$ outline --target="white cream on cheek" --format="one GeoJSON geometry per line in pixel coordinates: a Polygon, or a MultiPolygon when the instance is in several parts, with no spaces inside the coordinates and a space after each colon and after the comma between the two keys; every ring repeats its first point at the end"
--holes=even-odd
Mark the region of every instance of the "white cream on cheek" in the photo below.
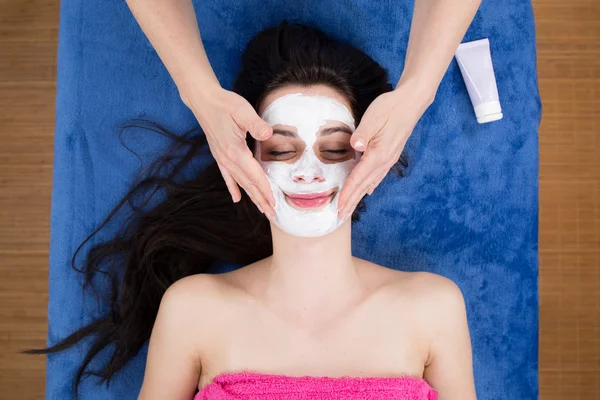
{"type": "Polygon", "coordinates": [[[337,206],[339,193],[348,175],[357,163],[358,153],[355,159],[337,163],[324,164],[315,154],[314,147],[320,127],[330,121],[339,121],[345,124],[354,132],[354,119],[346,106],[331,97],[306,95],[299,93],[282,96],[269,105],[260,116],[271,126],[280,124],[296,127],[298,136],[305,142],[305,149],[300,158],[293,163],[288,163],[281,161],[261,161],[261,143],[257,142],[255,156],[263,168],[270,182],[276,201],[274,223],[281,229],[293,235],[308,237],[322,236],[334,230],[343,223],[337,216],[337,206]],[[285,200],[284,192],[297,194],[316,193],[324,192],[335,188],[337,192],[332,202],[319,210],[299,210],[289,205],[285,200]],[[301,181],[295,178],[302,177],[301,181]]]}

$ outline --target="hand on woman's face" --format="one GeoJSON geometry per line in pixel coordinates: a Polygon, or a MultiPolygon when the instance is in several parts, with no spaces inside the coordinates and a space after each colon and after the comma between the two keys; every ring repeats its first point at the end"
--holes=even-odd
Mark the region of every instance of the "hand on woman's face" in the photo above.
{"type": "Polygon", "coordinates": [[[257,142],[255,156],[265,171],[270,182],[277,202],[274,222],[280,229],[297,236],[322,236],[334,230],[343,223],[337,216],[337,196],[350,172],[357,162],[358,155],[350,144],[350,137],[355,128],[353,118],[347,106],[339,100],[340,95],[311,94],[295,92],[282,95],[270,103],[261,114],[262,118],[273,127],[273,137],[263,142],[257,142]]]}

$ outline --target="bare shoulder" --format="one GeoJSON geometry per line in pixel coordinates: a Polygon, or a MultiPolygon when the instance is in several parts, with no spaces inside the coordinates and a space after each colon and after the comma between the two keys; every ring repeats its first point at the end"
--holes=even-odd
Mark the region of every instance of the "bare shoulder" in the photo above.
{"type": "Polygon", "coordinates": [[[393,288],[399,289],[404,291],[411,288],[422,290],[426,289],[431,290],[451,291],[459,288],[449,279],[437,274],[423,271],[413,272],[397,270],[370,262],[362,259],[355,258],[360,264],[364,272],[365,276],[372,276],[384,282],[389,286],[393,288]]]}
{"type": "Polygon", "coordinates": [[[437,274],[426,272],[414,272],[412,278],[412,285],[418,295],[414,297],[419,300],[413,304],[417,305],[419,320],[425,335],[430,344],[429,352],[425,366],[430,365],[433,355],[433,351],[431,347],[431,343],[438,341],[440,337],[448,336],[448,332],[460,332],[465,338],[469,336],[465,302],[462,292],[458,285],[450,279],[437,274]]]}
{"type": "Polygon", "coordinates": [[[409,291],[419,306],[420,311],[425,315],[430,316],[436,315],[440,317],[451,317],[463,312],[465,308],[463,294],[459,287],[455,282],[448,278],[438,274],[422,271],[417,272],[411,272],[396,281],[397,287],[403,291],[409,291]]]}
{"type": "MultiPolygon", "coordinates": [[[[201,322],[211,320],[213,316],[223,316],[226,309],[226,301],[228,297],[229,283],[217,274],[197,274],[182,278],[173,283],[167,290],[163,296],[161,303],[161,307],[168,307],[170,313],[177,314],[182,314],[183,318],[190,319],[190,324],[194,325],[192,321],[197,321],[201,322]]],[[[201,328],[205,323],[199,323],[197,329],[201,328]]]]}
{"type": "Polygon", "coordinates": [[[432,343],[438,341],[440,337],[448,336],[448,332],[461,332],[468,337],[468,329],[465,302],[462,292],[457,284],[450,279],[438,274],[423,271],[419,272],[406,272],[400,275],[393,285],[400,297],[407,300],[400,303],[404,305],[409,304],[413,311],[414,320],[422,333],[422,338],[427,342],[427,354],[424,359],[426,367],[431,363],[433,355],[432,343]]]}
{"type": "Polygon", "coordinates": [[[205,294],[214,294],[224,289],[223,281],[218,274],[195,274],[180,279],[175,282],[168,288],[168,292],[175,293],[179,296],[195,296],[205,294]]]}
{"type": "Polygon", "coordinates": [[[464,310],[464,299],[461,291],[457,284],[450,279],[438,274],[423,271],[413,272],[401,271],[366,262],[367,267],[381,284],[382,289],[383,288],[394,297],[409,300],[412,306],[429,315],[441,313],[446,313],[450,310],[457,312],[464,310]]]}
{"type": "Polygon", "coordinates": [[[222,283],[211,274],[195,274],[179,279],[170,286],[165,293],[164,297],[173,299],[173,301],[178,301],[183,302],[206,299],[213,299],[223,290],[222,283]]]}
{"type": "Polygon", "coordinates": [[[411,275],[412,284],[416,287],[427,297],[435,301],[447,300],[454,301],[462,300],[463,297],[460,289],[456,283],[450,279],[441,275],[423,271],[418,272],[412,272],[411,275]]]}
{"type": "Polygon", "coordinates": [[[198,379],[202,372],[205,350],[218,339],[218,331],[223,331],[224,326],[220,317],[224,308],[221,301],[223,289],[220,280],[210,275],[193,275],[181,279],[169,286],[161,298],[159,308],[153,325],[149,343],[144,381],[140,393],[140,398],[184,398],[192,388],[198,384],[198,379]]]}

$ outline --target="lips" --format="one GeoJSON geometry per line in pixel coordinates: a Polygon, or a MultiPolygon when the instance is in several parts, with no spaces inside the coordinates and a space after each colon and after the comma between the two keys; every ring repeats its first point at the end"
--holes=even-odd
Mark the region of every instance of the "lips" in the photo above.
{"type": "Polygon", "coordinates": [[[300,194],[284,193],[286,197],[286,201],[295,208],[304,209],[312,209],[321,207],[331,202],[336,193],[337,192],[333,189],[325,192],[305,194],[300,194]]]}

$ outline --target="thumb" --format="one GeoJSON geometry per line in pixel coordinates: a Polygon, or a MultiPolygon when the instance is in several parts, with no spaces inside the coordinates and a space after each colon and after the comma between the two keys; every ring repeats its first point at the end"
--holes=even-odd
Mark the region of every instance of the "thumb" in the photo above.
{"type": "Polygon", "coordinates": [[[369,143],[375,135],[379,130],[380,128],[376,122],[376,119],[369,118],[366,114],[359,124],[359,125],[351,137],[350,142],[353,148],[358,151],[364,152],[367,148],[369,143]]]}
{"type": "Polygon", "coordinates": [[[272,128],[269,124],[259,117],[255,110],[248,104],[243,107],[237,115],[236,122],[243,130],[248,131],[253,138],[257,140],[264,140],[269,139],[272,135],[272,128]]]}

